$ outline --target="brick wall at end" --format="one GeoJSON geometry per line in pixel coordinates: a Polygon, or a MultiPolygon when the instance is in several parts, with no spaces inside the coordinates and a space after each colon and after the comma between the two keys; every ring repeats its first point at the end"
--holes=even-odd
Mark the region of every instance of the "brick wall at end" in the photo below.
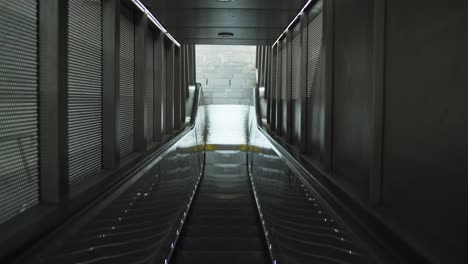
{"type": "Polygon", "coordinates": [[[255,84],[255,70],[256,46],[198,45],[196,45],[196,76],[197,82],[201,83],[204,91],[206,104],[237,104],[246,105],[250,104],[252,89],[255,84]]]}

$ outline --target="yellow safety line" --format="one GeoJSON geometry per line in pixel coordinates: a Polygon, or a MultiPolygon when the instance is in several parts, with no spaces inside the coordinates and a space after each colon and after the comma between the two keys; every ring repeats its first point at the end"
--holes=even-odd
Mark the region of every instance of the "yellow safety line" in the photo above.
{"type": "Polygon", "coordinates": [[[265,152],[263,148],[262,147],[254,146],[250,146],[246,144],[236,145],[232,145],[212,144],[207,144],[203,145],[198,145],[187,148],[188,152],[192,152],[207,151],[230,150],[232,150],[245,151],[243,152],[249,151],[257,153],[263,153],[265,152]]]}

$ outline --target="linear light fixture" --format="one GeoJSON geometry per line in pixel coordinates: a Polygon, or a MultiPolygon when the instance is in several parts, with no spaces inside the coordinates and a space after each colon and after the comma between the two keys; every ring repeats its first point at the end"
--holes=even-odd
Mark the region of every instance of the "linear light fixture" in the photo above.
{"type": "Polygon", "coordinates": [[[146,14],[146,15],[152,23],[164,33],[173,43],[179,47],[181,46],[181,45],[162,25],[154,16],[145,6],[143,6],[145,5],[138,0],[131,0],[135,5],[139,9],[144,13],[146,14]]]}
{"type": "Polygon", "coordinates": [[[311,4],[312,0],[308,0],[304,6],[300,11],[289,24],[286,28],[280,35],[277,39],[272,46],[272,47],[276,45],[281,38],[282,38],[284,34],[286,34],[289,29],[295,22],[304,12],[307,7],[311,4]]]}

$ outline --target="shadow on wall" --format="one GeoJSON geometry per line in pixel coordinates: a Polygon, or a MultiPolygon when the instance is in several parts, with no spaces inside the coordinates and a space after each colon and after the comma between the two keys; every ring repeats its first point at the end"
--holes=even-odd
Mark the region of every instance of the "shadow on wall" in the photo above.
{"type": "Polygon", "coordinates": [[[256,72],[255,66],[256,50],[256,46],[206,45],[196,45],[196,76],[197,82],[201,83],[204,91],[205,101],[206,104],[232,104],[249,105],[252,91],[255,84],[256,72]]]}

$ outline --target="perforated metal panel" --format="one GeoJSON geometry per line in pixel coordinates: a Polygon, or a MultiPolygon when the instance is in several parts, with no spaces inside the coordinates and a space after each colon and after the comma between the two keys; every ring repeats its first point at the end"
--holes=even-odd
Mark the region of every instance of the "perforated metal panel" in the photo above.
{"type": "Polygon", "coordinates": [[[313,84],[315,80],[315,76],[317,68],[320,52],[322,44],[323,35],[322,20],[322,12],[315,17],[310,19],[309,18],[308,32],[308,55],[307,78],[307,98],[311,97],[313,84]]]}
{"type": "Polygon", "coordinates": [[[289,42],[290,41],[287,46],[287,58],[286,63],[287,69],[286,67],[287,73],[286,71],[287,81],[290,83],[287,83],[289,90],[286,91],[287,93],[288,98],[290,98],[291,94],[291,90],[292,70],[292,42],[290,38],[289,42]]]}
{"type": "Polygon", "coordinates": [[[38,203],[38,177],[39,173],[38,158],[38,54],[37,15],[37,2],[29,0],[12,1],[8,0],[0,0],[0,224],[38,203]]]}
{"type": "Polygon", "coordinates": [[[146,77],[145,108],[144,112],[145,120],[144,124],[148,142],[153,142],[153,101],[154,69],[153,71],[154,63],[154,49],[153,30],[149,29],[148,35],[146,39],[146,59],[145,57],[146,65],[146,77]]]}
{"type": "Polygon", "coordinates": [[[271,93],[271,97],[272,99],[276,99],[276,95],[277,77],[277,73],[276,69],[277,65],[277,51],[276,53],[277,46],[276,46],[272,49],[272,53],[271,58],[272,58],[270,71],[271,73],[271,89],[270,87],[271,93]]]}
{"type": "Polygon", "coordinates": [[[120,93],[119,114],[119,134],[120,156],[124,157],[134,152],[134,95],[135,75],[134,71],[135,57],[135,34],[134,15],[132,11],[124,5],[121,5],[120,28],[120,84],[119,89],[120,93]]]}
{"type": "Polygon", "coordinates": [[[297,23],[293,29],[292,50],[292,56],[291,60],[292,68],[292,98],[293,100],[300,99],[300,84],[301,62],[301,52],[300,23],[297,23]]]}
{"type": "Polygon", "coordinates": [[[282,55],[281,66],[282,68],[281,73],[282,77],[281,78],[282,82],[281,89],[281,99],[286,99],[287,93],[287,60],[288,62],[287,55],[287,42],[285,37],[281,44],[281,57],[282,55]]]}
{"type": "Polygon", "coordinates": [[[74,0],[69,2],[68,35],[68,161],[69,184],[75,184],[100,171],[102,167],[102,86],[102,1],[74,0]]]}

